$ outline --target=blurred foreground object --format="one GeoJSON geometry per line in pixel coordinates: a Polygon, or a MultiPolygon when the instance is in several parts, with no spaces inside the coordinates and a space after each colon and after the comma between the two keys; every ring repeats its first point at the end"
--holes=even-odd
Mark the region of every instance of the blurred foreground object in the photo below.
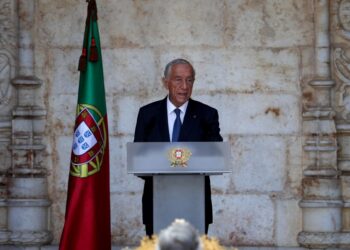
{"type": "MultiPolygon", "coordinates": [[[[170,226],[160,232],[159,237],[153,235],[151,239],[147,236],[142,239],[139,247],[134,250],[193,250],[191,249],[200,250],[238,250],[237,248],[229,247],[224,247],[220,245],[217,239],[209,237],[206,235],[199,236],[197,231],[191,224],[186,221],[182,219],[176,219],[170,226]]],[[[129,250],[131,248],[125,248],[129,250]]]]}
{"type": "Polygon", "coordinates": [[[176,219],[168,228],[164,229],[160,232],[157,249],[160,250],[202,250],[199,235],[195,228],[191,224],[186,221],[182,219],[176,219]]]}

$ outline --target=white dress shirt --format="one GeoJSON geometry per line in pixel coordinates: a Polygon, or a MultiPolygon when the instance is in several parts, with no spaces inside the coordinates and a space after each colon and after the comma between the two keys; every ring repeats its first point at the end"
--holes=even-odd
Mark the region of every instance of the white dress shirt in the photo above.
{"type": "MultiPolygon", "coordinates": [[[[171,142],[172,140],[172,136],[174,123],[176,118],[176,114],[174,110],[177,108],[171,101],[170,100],[168,95],[167,100],[167,115],[168,119],[169,137],[171,142]]],[[[177,107],[181,110],[180,115],[181,123],[183,123],[185,114],[187,109],[188,103],[188,101],[181,105],[183,106],[177,107]]]]}

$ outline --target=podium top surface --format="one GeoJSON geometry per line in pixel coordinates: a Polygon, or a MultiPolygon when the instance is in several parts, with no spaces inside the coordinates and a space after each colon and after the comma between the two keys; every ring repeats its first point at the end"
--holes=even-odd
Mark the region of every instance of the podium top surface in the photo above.
{"type": "Polygon", "coordinates": [[[231,172],[230,150],[230,146],[228,142],[143,142],[131,143],[127,143],[127,167],[128,173],[138,175],[172,174],[202,174],[211,175],[231,172]]]}

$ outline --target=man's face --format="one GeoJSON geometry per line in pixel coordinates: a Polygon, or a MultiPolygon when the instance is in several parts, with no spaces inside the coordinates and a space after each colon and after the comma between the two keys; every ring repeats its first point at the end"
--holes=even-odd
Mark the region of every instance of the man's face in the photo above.
{"type": "Polygon", "coordinates": [[[169,98],[172,103],[177,107],[179,107],[189,100],[191,95],[194,81],[193,71],[191,66],[186,64],[176,64],[172,66],[168,76],[165,78],[163,80],[165,86],[169,91],[169,98]]]}

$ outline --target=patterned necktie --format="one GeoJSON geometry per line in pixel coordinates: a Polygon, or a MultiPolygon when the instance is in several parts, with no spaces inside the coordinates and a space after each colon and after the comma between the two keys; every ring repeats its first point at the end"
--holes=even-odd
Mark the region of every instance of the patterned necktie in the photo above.
{"type": "Polygon", "coordinates": [[[182,124],[181,123],[180,114],[181,110],[177,108],[173,111],[176,113],[176,118],[174,122],[173,129],[172,138],[172,142],[177,142],[179,138],[181,127],[182,124]]]}

